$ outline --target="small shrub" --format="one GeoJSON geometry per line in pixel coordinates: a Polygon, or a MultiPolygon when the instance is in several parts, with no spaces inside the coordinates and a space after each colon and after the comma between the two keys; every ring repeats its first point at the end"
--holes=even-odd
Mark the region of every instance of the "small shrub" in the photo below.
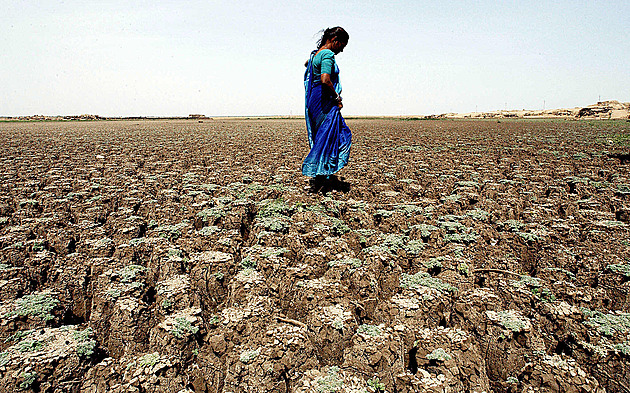
{"type": "Polygon", "coordinates": [[[20,376],[23,380],[23,381],[19,386],[20,388],[25,390],[30,388],[37,378],[37,374],[34,372],[22,372],[20,376]]]}
{"type": "Polygon", "coordinates": [[[443,267],[442,262],[446,260],[446,257],[442,256],[438,257],[431,258],[427,261],[423,261],[422,263],[426,268],[430,270],[443,267]]]}
{"type": "Polygon", "coordinates": [[[94,353],[94,349],[96,345],[96,341],[90,338],[93,334],[92,328],[88,328],[81,331],[75,331],[73,334],[74,339],[77,341],[76,352],[79,357],[89,357],[94,353]]]}
{"type": "Polygon", "coordinates": [[[541,240],[541,237],[538,235],[534,233],[526,232],[517,232],[518,235],[525,240],[530,243],[532,243],[537,242],[541,240]]]}
{"type": "Polygon", "coordinates": [[[181,230],[189,225],[184,222],[178,224],[172,225],[165,225],[155,228],[155,230],[161,238],[162,237],[174,240],[178,239],[182,234],[181,230]]]}
{"type": "Polygon", "coordinates": [[[332,267],[339,266],[346,266],[346,265],[354,269],[360,268],[363,264],[363,263],[360,259],[354,258],[348,258],[346,259],[340,260],[336,260],[328,262],[328,266],[332,267]]]}
{"type": "Polygon", "coordinates": [[[406,252],[411,255],[416,255],[420,254],[421,251],[424,250],[424,243],[420,240],[409,240],[403,247],[406,252]]]}
{"type": "Polygon", "coordinates": [[[376,336],[380,336],[382,333],[381,326],[377,325],[375,325],[363,324],[358,327],[357,332],[359,334],[363,334],[375,337],[376,336]]]}
{"type": "Polygon", "coordinates": [[[260,218],[258,223],[256,223],[256,226],[261,226],[267,230],[273,232],[287,232],[290,226],[289,218],[284,216],[272,216],[270,217],[264,217],[260,218]]]}
{"type": "Polygon", "coordinates": [[[519,232],[523,227],[524,229],[525,225],[523,222],[516,220],[508,220],[501,223],[499,223],[498,228],[500,230],[512,232],[519,232]]]}
{"type": "Polygon", "coordinates": [[[613,265],[608,265],[606,268],[611,271],[622,275],[626,277],[630,277],[630,264],[611,264],[613,265]]]}
{"type": "Polygon", "coordinates": [[[486,311],[487,316],[492,320],[498,323],[505,328],[513,332],[517,333],[531,329],[531,323],[527,320],[523,319],[518,313],[512,310],[506,310],[504,311],[495,312],[493,311],[486,311]]]}
{"type": "Polygon", "coordinates": [[[630,313],[625,313],[611,314],[613,313],[604,314],[598,311],[591,311],[585,312],[586,309],[582,309],[583,313],[590,318],[584,322],[587,326],[593,327],[597,329],[597,331],[606,336],[614,336],[618,334],[625,334],[630,332],[630,313]]]}
{"type": "Polygon", "coordinates": [[[538,288],[542,287],[543,283],[541,279],[540,279],[525,275],[522,275],[519,281],[513,281],[512,284],[515,287],[527,287],[538,288]]]}
{"type": "Polygon", "coordinates": [[[332,223],[331,230],[333,234],[338,235],[342,235],[346,233],[350,232],[351,229],[347,226],[343,220],[335,218],[331,218],[332,223]]]}
{"type": "Polygon", "coordinates": [[[225,216],[226,214],[222,207],[214,207],[205,209],[198,213],[197,214],[196,216],[200,218],[205,222],[212,222],[220,218],[225,216]]]}
{"type": "Polygon", "coordinates": [[[250,350],[242,352],[239,358],[239,359],[242,363],[249,364],[259,356],[261,351],[260,348],[255,350],[250,350]]]}
{"type": "Polygon", "coordinates": [[[0,367],[3,367],[9,364],[10,362],[10,356],[8,352],[0,352],[0,367]]]}
{"type": "Polygon", "coordinates": [[[120,278],[120,281],[124,283],[129,283],[136,280],[138,274],[147,271],[146,267],[138,265],[129,265],[122,269],[117,272],[120,278]]]}
{"type": "Polygon", "coordinates": [[[243,268],[247,268],[254,269],[257,267],[257,262],[249,256],[244,258],[243,258],[240,263],[240,264],[243,268]]]}
{"type": "Polygon", "coordinates": [[[466,233],[462,234],[458,233],[449,233],[445,234],[444,239],[446,242],[459,243],[467,244],[475,242],[480,237],[474,232],[466,233]]]}
{"type": "Polygon", "coordinates": [[[115,300],[120,297],[122,293],[121,290],[117,289],[110,289],[106,291],[106,294],[114,300],[115,300]]]}
{"type": "Polygon", "coordinates": [[[343,380],[338,376],[339,368],[335,366],[329,368],[327,375],[318,379],[316,388],[317,392],[322,393],[332,393],[336,392],[343,387],[343,380]]]}
{"type": "Polygon", "coordinates": [[[443,293],[456,292],[457,288],[449,284],[445,283],[437,277],[432,277],[427,273],[422,272],[418,272],[417,274],[411,275],[403,273],[400,279],[400,286],[404,288],[414,289],[422,286],[435,289],[443,293]]]}
{"type": "Polygon", "coordinates": [[[377,209],[374,215],[374,216],[380,218],[387,218],[392,216],[393,215],[393,211],[386,210],[382,209],[377,209]]]}
{"type": "Polygon", "coordinates": [[[437,348],[429,354],[426,355],[427,360],[445,361],[452,359],[452,356],[445,351],[445,350],[441,348],[437,348]]]}
{"type": "Polygon", "coordinates": [[[32,339],[27,339],[20,341],[17,346],[17,349],[21,352],[30,352],[37,351],[41,350],[44,346],[44,343],[40,341],[32,339]]]}
{"type": "Polygon", "coordinates": [[[151,368],[155,366],[158,362],[160,360],[160,356],[158,352],[153,352],[155,353],[146,354],[142,356],[138,359],[138,363],[143,367],[147,367],[151,368]]]}
{"type": "Polygon", "coordinates": [[[219,227],[215,226],[205,226],[207,227],[203,227],[199,232],[202,236],[211,236],[216,233],[220,232],[221,230],[219,227]]]}
{"type": "Polygon", "coordinates": [[[195,334],[199,331],[199,328],[192,325],[189,321],[182,317],[175,318],[175,323],[171,332],[175,337],[180,338],[184,337],[184,335],[195,334]]]}
{"type": "Polygon", "coordinates": [[[258,203],[259,208],[257,216],[262,217],[267,217],[288,216],[292,214],[295,209],[281,199],[276,199],[274,200],[265,200],[258,203]]]}
{"type": "Polygon", "coordinates": [[[384,392],[385,390],[385,386],[380,380],[377,376],[373,378],[368,380],[367,383],[368,387],[369,387],[375,392],[384,392]]]}
{"type": "Polygon", "coordinates": [[[54,308],[58,306],[59,302],[58,300],[45,293],[34,293],[36,294],[27,295],[21,298],[16,301],[17,309],[8,313],[8,316],[16,315],[21,316],[35,316],[41,318],[45,321],[53,320],[53,317],[50,313],[54,308]]]}
{"type": "Polygon", "coordinates": [[[481,221],[486,221],[490,215],[490,213],[480,209],[476,209],[469,211],[465,214],[476,220],[481,221]]]}
{"type": "Polygon", "coordinates": [[[457,267],[458,272],[462,275],[467,277],[469,274],[469,267],[466,263],[462,262],[457,267]]]}

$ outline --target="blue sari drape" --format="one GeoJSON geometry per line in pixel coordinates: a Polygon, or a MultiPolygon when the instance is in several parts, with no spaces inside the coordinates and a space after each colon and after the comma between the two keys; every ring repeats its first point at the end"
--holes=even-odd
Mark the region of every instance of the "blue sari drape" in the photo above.
{"type": "MultiPolygon", "coordinates": [[[[348,162],[351,144],[351,132],[342,116],[334,98],[329,92],[325,91],[320,78],[315,78],[313,70],[313,59],[316,51],[312,51],[304,76],[305,90],[305,114],[309,144],[311,149],[302,166],[303,175],[314,177],[320,175],[331,175],[342,169],[348,162]]],[[[339,81],[339,70],[335,62],[335,64],[331,80],[338,94],[342,91],[339,81]]]]}

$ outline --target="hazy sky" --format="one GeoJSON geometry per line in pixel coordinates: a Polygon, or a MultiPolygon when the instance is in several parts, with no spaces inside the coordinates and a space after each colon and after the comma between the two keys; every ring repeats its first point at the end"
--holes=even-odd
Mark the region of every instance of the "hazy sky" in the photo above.
{"type": "Polygon", "coordinates": [[[304,63],[324,27],[342,25],[350,34],[347,50],[338,55],[346,115],[409,115],[506,109],[534,109],[585,106],[607,98],[630,102],[630,1],[329,1],[158,1],[36,1],[0,0],[0,116],[90,114],[109,116],[186,116],[192,113],[219,115],[302,115],[304,63]]]}

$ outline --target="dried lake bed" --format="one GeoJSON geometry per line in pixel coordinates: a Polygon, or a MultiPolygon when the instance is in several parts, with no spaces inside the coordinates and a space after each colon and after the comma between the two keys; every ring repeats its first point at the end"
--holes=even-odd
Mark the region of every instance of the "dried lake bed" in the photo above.
{"type": "Polygon", "coordinates": [[[630,123],[621,121],[348,119],[354,137],[350,162],[336,180],[319,189],[301,175],[301,163],[308,151],[304,121],[297,119],[210,119],[160,121],[0,122],[0,391],[91,392],[612,392],[630,392],[630,123]]]}

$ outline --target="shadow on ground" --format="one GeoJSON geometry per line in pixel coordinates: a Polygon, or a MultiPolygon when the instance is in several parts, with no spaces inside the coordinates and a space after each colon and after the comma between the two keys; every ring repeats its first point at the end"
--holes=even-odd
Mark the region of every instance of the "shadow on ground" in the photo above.
{"type": "Polygon", "coordinates": [[[339,191],[344,193],[348,193],[350,191],[351,187],[350,183],[345,181],[345,180],[334,175],[326,177],[327,176],[318,176],[314,178],[309,181],[310,186],[309,193],[320,193],[324,195],[332,191],[339,191]]]}

